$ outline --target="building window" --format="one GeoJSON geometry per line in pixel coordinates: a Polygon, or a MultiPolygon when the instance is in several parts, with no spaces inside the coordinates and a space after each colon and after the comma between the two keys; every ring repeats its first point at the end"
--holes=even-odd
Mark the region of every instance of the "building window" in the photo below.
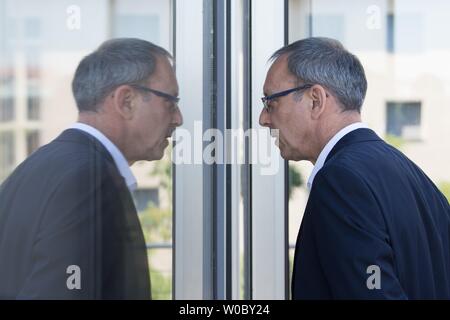
{"type": "Polygon", "coordinates": [[[386,128],[387,134],[395,136],[400,137],[407,140],[420,140],[421,110],[421,102],[387,102],[387,124],[386,128]]]}
{"type": "Polygon", "coordinates": [[[30,120],[40,120],[40,100],[38,96],[28,96],[27,99],[27,119],[30,120]]]}
{"type": "Polygon", "coordinates": [[[15,116],[14,101],[14,97],[1,97],[0,100],[0,122],[14,121],[15,116]]]}
{"type": "Polygon", "coordinates": [[[3,94],[8,94],[12,95],[13,94],[14,86],[14,70],[5,68],[6,69],[0,69],[0,89],[3,94]]]}
{"type": "Polygon", "coordinates": [[[26,142],[27,156],[31,155],[40,145],[40,133],[38,130],[34,130],[26,133],[26,142]]]}
{"type": "Polygon", "coordinates": [[[395,41],[394,34],[394,26],[395,18],[394,14],[390,13],[389,13],[386,18],[387,27],[386,30],[386,48],[388,53],[394,53],[395,48],[394,45],[395,41]]]}
{"type": "Polygon", "coordinates": [[[150,206],[151,202],[154,206],[159,207],[159,193],[157,188],[148,188],[144,189],[138,189],[133,192],[133,196],[136,208],[138,212],[141,212],[147,209],[150,206]]]}
{"type": "Polygon", "coordinates": [[[4,132],[0,132],[0,181],[2,181],[9,175],[13,168],[15,164],[15,140],[14,133],[9,131],[4,132]]]}

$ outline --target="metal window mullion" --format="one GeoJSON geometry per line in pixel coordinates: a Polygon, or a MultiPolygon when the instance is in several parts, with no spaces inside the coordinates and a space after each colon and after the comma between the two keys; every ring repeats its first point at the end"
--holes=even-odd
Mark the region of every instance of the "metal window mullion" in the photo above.
{"type": "MultiPolygon", "coordinates": [[[[284,203],[285,201],[284,208],[284,250],[285,254],[284,258],[285,268],[285,297],[288,298],[290,297],[290,290],[289,267],[289,163],[286,159],[284,162],[284,203]]],[[[289,0],[284,0],[284,45],[287,45],[289,42],[289,0]]]]}
{"type": "Polygon", "coordinates": [[[231,280],[230,259],[231,233],[230,208],[231,197],[230,190],[230,168],[228,162],[229,151],[226,130],[230,125],[229,118],[229,108],[228,104],[229,98],[229,37],[228,31],[229,26],[228,21],[229,8],[227,0],[216,0],[214,11],[214,35],[216,43],[214,52],[215,54],[215,72],[216,94],[215,117],[216,129],[222,132],[224,139],[222,154],[224,155],[224,163],[217,163],[214,167],[216,201],[215,206],[215,236],[214,258],[215,268],[215,299],[229,299],[231,294],[230,289],[231,280]]]}
{"type": "MultiPolygon", "coordinates": [[[[244,174],[245,180],[243,183],[245,187],[244,198],[244,284],[244,299],[248,300],[252,299],[252,227],[252,165],[250,161],[250,140],[244,140],[245,155],[244,174]]],[[[251,25],[251,12],[252,0],[244,0],[243,16],[244,34],[243,40],[244,60],[244,91],[244,131],[252,130],[252,66],[251,62],[252,50],[251,25]]]]}
{"type": "MultiPolygon", "coordinates": [[[[203,243],[204,247],[203,262],[203,299],[215,299],[216,280],[215,275],[216,270],[215,257],[214,253],[216,228],[215,221],[215,205],[217,196],[216,187],[215,164],[203,164],[203,183],[204,189],[210,192],[203,197],[203,215],[204,219],[203,230],[204,239],[203,243]]],[[[215,10],[214,3],[210,1],[203,1],[203,10],[204,14],[203,21],[203,29],[205,42],[203,48],[203,57],[205,67],[203,71],[203,131],[216,127],[215,117],[216,103],[214,85],[216,69],[214,51],[215,53],[216,40],[214,36],[214,20],[215,10]]],[[[203,150],[211,142],[203,141],[203,150]]]]}

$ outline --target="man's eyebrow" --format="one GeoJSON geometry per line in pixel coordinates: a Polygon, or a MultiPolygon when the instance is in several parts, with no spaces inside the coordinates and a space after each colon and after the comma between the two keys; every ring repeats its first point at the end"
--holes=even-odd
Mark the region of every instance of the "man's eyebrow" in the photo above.
{"type": "Polygon", "coordinates": [[[277,92],[277,88],[273,88],[271,89],[263,89],[263,92],[265,96],[269,96],[277,92]]]}
{"type": "Polygon", "coordinates": [[[177,90],[166,90],[168,91],[164,91],[171,95],[175,97],[178,97],[179,95],[179,91],[177,90]]]}

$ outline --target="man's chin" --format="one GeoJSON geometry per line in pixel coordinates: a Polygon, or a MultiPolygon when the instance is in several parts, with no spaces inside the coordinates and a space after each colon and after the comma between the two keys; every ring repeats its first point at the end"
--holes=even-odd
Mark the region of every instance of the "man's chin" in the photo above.
{"type": "Polygon", "coordinates": [[[281,157],[284,159],[287,159],[285,158],[286,156],[286,151],[284,146],[277,140],[276,144],[280,152],[281,157]]]}
{"type": "Polygon", "coordinates": [[[161,147],[156,150],[154,149],[147,153],[147,155],[145,159],[147,161],[152,161],[161,160],[164,156],[164,152],[165,148],[161,147]]]}
{"type": "Polygon", "coordinates": [[[289,158],[289,154],[288,156],[284,151],[280,149],[280,153],[281,157],[285,160],[292,160],[289,158]]]}
{"type": "Polygon", "coordinates": [[[280,148],[280,153],[281,157],[285,160],[292,160],[297,161],[293,153],[291,152],[290,152],[284,148],[280,148]]]}
{"type": "Polygon", "coordinates": [[[168,139],[164,139],[153,151],[152,149],[152,160],[161,160],[164,156],[164,152],[166,148],[167,148],[169,144],[168,139]]]}

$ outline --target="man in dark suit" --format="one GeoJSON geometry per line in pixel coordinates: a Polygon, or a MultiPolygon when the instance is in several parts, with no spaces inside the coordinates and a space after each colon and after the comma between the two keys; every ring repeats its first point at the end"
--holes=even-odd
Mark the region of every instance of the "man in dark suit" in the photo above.
{"type": "Polygon", "coordinates": [[[151,295],[147,253],[143,234],[130,193],[137,185],[129,166],[137,160],[160,160],[174,129],[182,123],[182,117],[177,105],[178,86],[170,60],[170,54],[161,48],[144,40],[125,38],[109,40],[81,61],[74,76],[72,87],[79,112],[79,121],[50,143],[40,148],[14,170],[0,188],[0,298],[7,299],[150,299],[151,295]]]}
{"type": "Polygon", "coordinates": [[[308,183],[310,193],[297,241],[292,282],[292,298],[297,299],[450,299],[450,209],[448,201],[421,169],[399,151],[386,143],[362,123],[360,113],[367,87],[364,70],[357,57],[348,52],[338,41],[324,38],[310,38],[296,42],[277,51],[272,58],[274,62],[268,72],[264,88],[264,109],[260,116],[260,123],[274,131],[281,154],[286,159],[298,161],[306,159],[315,165],[308,183]]]}

